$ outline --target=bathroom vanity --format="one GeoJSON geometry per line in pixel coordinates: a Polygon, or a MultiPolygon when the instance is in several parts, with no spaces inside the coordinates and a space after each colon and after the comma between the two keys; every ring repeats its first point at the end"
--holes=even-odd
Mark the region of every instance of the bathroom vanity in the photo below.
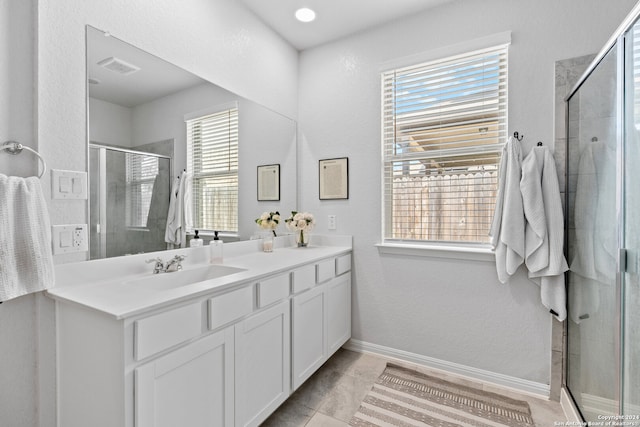
{"type": "Polygon", "coordinates": [[[208,265],[208,247],[157,253],[163,259],[178,254],[187,256],[182,272],[153,274],[145,260],[157,254],[147,254],[57,266],[57,287],[47,293],[56,300],[58,391],[58,425],[66,427],[89,426],[161,427],[166,426],[257,426],[263,421],[351,337],[351,237],[313,237],[318,245],[298,249],[288,235],[276,239],[274,253],[262,253],[258,240],[226,244],[223,265],[208,265]]]}

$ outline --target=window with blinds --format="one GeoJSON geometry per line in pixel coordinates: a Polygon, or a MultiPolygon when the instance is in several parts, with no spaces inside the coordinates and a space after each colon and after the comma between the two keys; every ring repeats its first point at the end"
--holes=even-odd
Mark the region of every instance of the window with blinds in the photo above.
{"type": "Polygon", "coordinates": [[[507,45],[501,46],[382,73],[383,136],[384,234],[385,240],[487,243],[497,190],[497,175],[502,145],[506,142],[507,128],[507,45]]]}
{"type": "Polygon", "coordinates": [[[159,159],[156,157],[132,153],[125,153],[125,167],[126,171],[125,176],[126,183],[125,188],[125,218],[127,227],[134,228],[146,228],[150,209],[152,196],[157,175],[159,171],[159,159]]]}
{"type": "Polygon", "coordinates": [[[195,229],[237,233],[238,229],[238,110],[236,106],[222,111],[186,120],[187,138],[187,169],[193,176],[192,185],[193,225],[195,229]]]}

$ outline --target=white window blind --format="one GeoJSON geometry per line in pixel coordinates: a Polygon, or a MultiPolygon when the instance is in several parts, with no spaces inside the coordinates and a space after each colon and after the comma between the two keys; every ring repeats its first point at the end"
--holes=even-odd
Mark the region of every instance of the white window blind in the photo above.
{"type": "Polygon", "coordinates": [[[148,218],[155,181],[159,171],[159,162],[157,157],[131,153],[125,153],[126,180],[125,193],[126,227],[136,227],[147,228],[148,218]]]}
{"type": "Polygon", "coordinates": [[[234,107],[186,121],[187,133],[187,170],[193,174],[192,195],[194,228],[201,230],[214,230],[234,233],[238,231],[238,109],[234,107]]]}
{"type": "Polygon", "coordinates": [[[382,76],[383,136],[384,240],[403,240],[486,243],[494,209],[497,186],[497,172],[502,146],[507,140],[507,45],[386,72],[382,76]]]}

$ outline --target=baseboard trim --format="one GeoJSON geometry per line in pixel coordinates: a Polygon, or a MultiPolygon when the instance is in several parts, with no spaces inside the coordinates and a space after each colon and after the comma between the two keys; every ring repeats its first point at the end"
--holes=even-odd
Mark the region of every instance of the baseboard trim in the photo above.
{"type": "Polygon", "coordinates": [[[421,355],[358,340],[352,339],[345,344],[344,349],[365,353],[371,353],[406,362],[446,372],[447,374],[451,374],[469,379],[473,379],[516,390],[525,393],[548,399],[550,395],[550,386],[545,384],[480,369],[468,366],[421,355]]]}

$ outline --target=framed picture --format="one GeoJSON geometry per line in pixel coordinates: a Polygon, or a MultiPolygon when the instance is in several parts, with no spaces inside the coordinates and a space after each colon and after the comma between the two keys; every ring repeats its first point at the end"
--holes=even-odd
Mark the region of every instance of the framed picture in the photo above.
{"type": "Polygon", "coordinates": [[[280,201],[280,164],[275,164],[273,165],[263,165],[257,167],[257,201],[280,201]]]}
{"type": "Polygon", "coordinates": [[[348,199],[348,158],[325,159],[319,161],[319,196],[320,200],[342,199],[348,199]]]}

